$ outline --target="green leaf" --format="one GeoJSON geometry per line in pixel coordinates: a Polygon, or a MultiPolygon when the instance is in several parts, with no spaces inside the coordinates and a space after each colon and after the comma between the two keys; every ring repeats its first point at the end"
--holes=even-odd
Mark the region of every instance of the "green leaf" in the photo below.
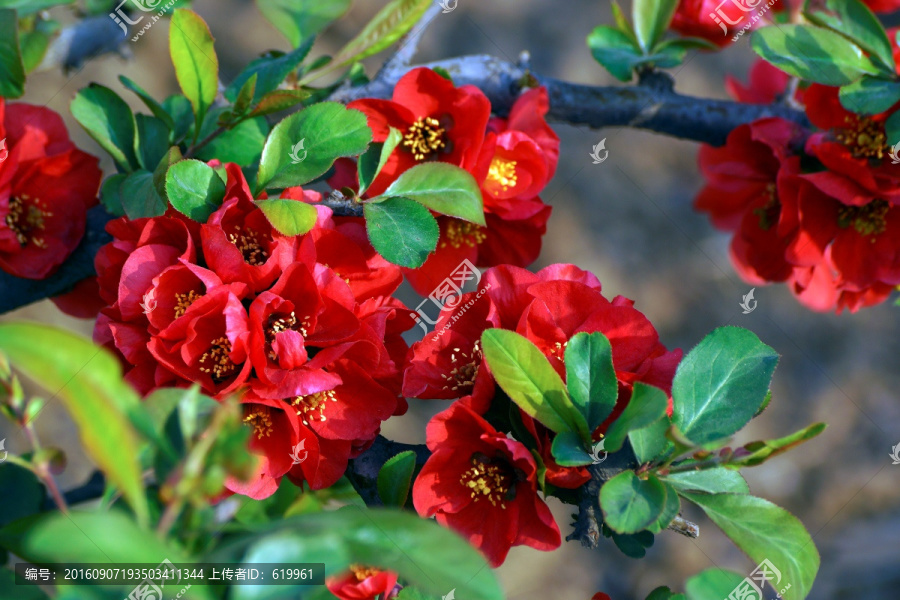
{"type": "Polygon", "coordinates": [[[574,404],[584,416],[590,431],[595,429],[607,419],[614,409],[618,395],[618,383],[613,365],[611,345],[607,337],[601,332],[590,333],[582,332],[572,337],[567,344],[565,352],[566,382],[569,394],[574,404]]]}
{"type": "Polygon", "coordinates": [[[900,110],[892,114],[885,122],[885,131],[887,139],[886,145],[893,146],[900,143],[900,110]]]}
{"type": "Polygon", "coordinates": [[[716,45],[702,38],[689,38],[679,38],[665,41],[655,47],[654,52],[650,57],[659,68],[671,68],[680,65],[684,60],[688,51],[697,49],[704,50],[718,50],[716,45]]]}
{"type": "Polygon", "coordinates": [[[182,141],[194,125],[194,119],[193,110],[190,101],[182,95],[172,95],[164,100],[162,105],[173,121],[174,126],[170,142],[175,143],[182,141]]]}
{"type": "Polygon", "coordinates": [[[560,466],[569,467],[574,467],[592,464],[594,459],[585,449],[582,441],[576,433],[569,431],[564,431],[556,435],[553,440],[551,448],[551,452],[554,459],[560,466]]]}
{"type": "Polygon", "coordinates": [[[646,480],[639,479],[633,471],[624,471],[605,482],[600,491],[599,499],[605,523],[616,532],[630,534],[644,530],[659,519],[666,507],[666,488],[655,475],[650,474],[646,480]]]}
{"type": "Polygon", "coordinates": [[[330,23],[339,18],[345,13],[351,4],[350,0],[257,0],[257,4],[264,17],[277,28],[294,47],[299,46],[301,41],[315,36],[327,27],[330,23]]]}
{"type": "Polygon", "coordinates": [[[162,120],[143,114],[135,114],[137,133],[135,145],[138,159],[141,166],[148,170],[155,169],[161,159],[167,152],[169,148],[168,140],[170,131],[162,120]]]}
{"type": "Polygon", "coordinates": [[[254,117],[262,116],[288,109],[302,102],[310,96],[310,93],[304,90],[275,90],[264,95],[249,116],[254,117]]]}
{"type": "Polygon", "coordinates": [[[880,71],[865,55],[862,50],[844,37],[832,31],[812,26],[786,24],[761,28],[752,34],[751,45],[754,51],[767,61],[790,75],[825,85],[836,86],[846,85],[867,74],[877,75],[880,71]]]}
{"type": "Polygon", "coordinates": [[[585,419],[571,401],[561,378],[538,347],[525,337],[515,332],[501,329],[487,329],[482,335],[482,350],[492,374],[500,387],[525,413],[537,420],[549,429],[557,433],[568,431],[576,433],[585,445],[591,442],[585,419]]]}
{"type": "Polygon", "coordinates": [[[175,10],[171,19],[169,45],[171,56],[179,86],[193,107],[196,127],[198,131],[208,109],[213,103],[217,94],[219,65],[214,46],[214,40],[206,24],[200,16],[188,9],[180,8],[175,10]]]}
{"type": "Polygon", "coordinates": [[[633,19],[636,38],[641,48],[645,53],[649,54],[668,27],[679,4],[679,0],[633,0],[633,19]]]}
{"type": "Polygon", "coordinates": [[[430,162],[415,166],[403,173],[388,187],[382,196],[387,197],[401,196],[418,202],[440,214],[452,216],[484,226],[485,222],[482,195],[479,187],[473,176],[460,167],[440,162],[430,162]]]}
{"type": "Polygon", "coordinates": [[[289,74],[296,70],[308,54],[315,38],[309,37],[301,46],[290,52],[284,53],[277,51],[271,51],[252,61],[235,79],[226,89],[224,93],[225,97],[232,102],[236,101],[239,92],[246,83],[254,75],[258,77],[252,98],[254,103],[259,102],[266,94],[276,90],[289,74]]]}
{"type": "Polygon", "coordinates": [[[38,19],[34,25],[34,29],[30,31],[20,33],[20,46],[23,63],[26,73],[30,73],[40,65],[46,53],[51,41],[59,31],[60,27],[59,23],[53,20],[48,20],[38,19]]]}
{"type": "Polygon", "coordinates": [[[774,440],[751,442],[742,448],[751,454],[732,459],[730,464],[749,467],[759,465],[774,457],[783,453],[821,434],[828,426],[824,423],[817,423],[787,436],[774,440]]]}
{"type": "Polygon", "coordinates": [[[12,492],[0,494],[0,528],[15,520],[35,514],[41,511],[46,495],[45,488],[33,472],[23,467],[9,462],[0,464],[0,489],[12,492]]]}
{"type": "Polygon", "coordinates": [[[0,8],[0,97],[13,98],[19,98],[24,94],[25,72],[23,60],[20,52],[18,34],[18,23],[16,10],[5,8],[0,8]]]}
{"type": "Polygon", "coordinates": [[[598,26],[587,36],[587,43],[592,53],[593,57],[615,77],[621,81],[626,82],[631,81],[634,67],[640,63],[643,58],[640,48],[636,46],[634,41],[628,35],[617,29],[609,26],[598,26]]]}
{"type": "Polygon", "coordinates": [[[784,600],[801,600],[807,597],[819,568],[820,558],[812,539],[800,521],[788,512],[766,500],[749,495],[686,493],[681,492],[682,496],[700,506],[711,520],[717,524],[730,539],[756,563],[768,560],[781,572],[783,581],[792,585],[783,595],[784,600]]]}
{"type": "Polygon", "coordinates": [[[674,404],[673,422],[688,439],[699,445],[731,436],[747,424],[756,413],[765,399],[779,355],[771,348],[763,343],[750,331],[735,327],[723,327],[717,329],[701,341],[681,362],[674,378],[672,392],[674,404]]]}
{"type": "Polygon", "coordinates": [[[627,436],[630,431],[642,429],[652,424],[665,415],[668,404],[668,399],[665,392],[655,387],[639,382],[635,382],[633,388],[631,399],[622,414],[609,427],[605,435],[603,449],[609,452],[616,452],[621,448],[627,436]]]}
{"type": "Polygon", "coordinates": [[[661,586],[656,588],[650,593],[645,600],[687,600],[684,594],[674,594],[668,586],[661,586]]]}
{"type": "Polygon", "coordinates": [[[16,9],[21,17],[36,13],[47,9],[56,6],[71,4],[76,0],[0,0],[0,8],[5,9],[16,9]]]}
{"type": "Polygon", "coordinates": [[[289,237],[305,234],[315,226],[318,215],[315,207],[302,201],[290,199],[262,199],[255,202],[275,229],[282,234],[289,237]]]}
{"type": "Polygon", "coordinates": [[[160,196],[154,182],[154,175],[146,170],[140,170],[129,174],[120,182],[118,194],[126,216],[131,219],[160,216],[165,213],[167,207],[166,200],[160,196]]]}
{"type": "Polygon", "coordinates": [[[662,480],[671,485],[678,491],[691,492],[749,494],[750,490],[745,480],[737,471],[722,467],[666,475],[662,480]]]}
{"type": "Polygon", "coordinates": [[[616,0],[612,0],[611,7],[615,23],[617,28],[628,36],[632,40],[635,47],[638,45],[636,34],[632,25],[626,17],[619,4],[616,0]]]}
{"type": "Polygon", "coordinates": [[[125,87],[137,95],[152,113],[156,117],[165,123],[169,130],[175,130],[175,124],[170,114],[159,103],[134,81],[123,75],[119,75],[119,80],[125,87]]]}
{"type": "Polygon", "coordinates": [[[219,208],[225,195],[226,189],[225,184],[212,167],[198,160],[189,159],[177,162],[168,169],[166,176],[166,191],[168,200],[174,208],[194,221],[204,223],[214,211],[219,208]]]}
{"type": "Polygon", "coordinates": [[[852,112],[862,115],[872,115],[887,111],[900,99],[900,82],[896,81],[865,76],[857,81],[840,88],[839,97],[842,106],[852,112]]]}
{"type": "Polygon", "coordinates": [[[884,65],[883,74],[887,76],[895,76],[895,65],[891,43],[884,28],[876,15],[861,0],[827,0],[826,6],[833,14],[820,11],[805,11],[804,15],[813,23],[832,30],[845,36],[884,65]]]}
{"type": "Polygon", "coordinates": [[[661,456],[665,450],[669,445],[669,440],[664,436],[670,425],[670,420],[667,416],[659,419],[650,425],[643,428],[629,431],[628,438],[636,458],[639,464],[647,463],[661,456]]]}
{"type": "MultiPolygon", "coordinates": [[[[258,165],[269,130],[266,120],[262,118],[251,118],[242,121],[236,125],[211,140],[195,154],[196,158],[206,161],[217,159],[224,163],[233,162],[246,167],[258,165]]],[[[213,108],[209,112],[199,137],[203,139],[215,130],[217,118],[228,110],[223,108],[213,108]]]]}
{"type": "Polygon", "coordinates": [[[426,208],[411,200],[397,197],[376,203],[364,203],[364,213],[369,238],[375,250],[387,260],[395,264],[410,268],[416,268],[423,265],[429,254],[436,249],[439,236],[439,228],[436,220],[426,208]]]}
{"type": "Polygon", "coordinates": [[[100,201],[107,212],[116,217],[124,216],[125,214],[122,198],[120,192],[120,186],[129,175],[124,174],[114,174],[104,180],[100,192],[100,201]]]}
{"type": "Polygon", "coordinates": [[[139,168],[139,162],[135,153],[136,124],[133,113],[125,101],[109,88],[93,83],[79,91],[71,102],[70,109],[75,119],[87,132],[113,159],[120,170],[128,172],[139,168]]]}
{"type": "Polygon", "coordinates": [[[325,173],[339,157],[354,156],[363,153],[373,137],[365,115],[358,111],[349,109],[336,102],[322,102],[287,117],[273,128],[264,148],[258,172],[258,186],[263,187],[283,188],[305,184],[325,173]]]}
{"type": "Polygon", "coordinates": [[[402,140],[402,135],[400,131],[395,128],[391,127],[389,134],[384,142],[370,145],[369,149],[361,156],[358,163],[359,187],[358,195],[362,196],[384,167],[393,152],[402,140]]]}
{"type": "Polygon", "coordinates": [[[634,534],[620,534],[610,530],[610,536],[617,547],[622,553],[631,558],[636,559],[640,559],[645,557],[647,548],[652,547],[655,540],[654,534],[649,531],[644,530],[634,534]]]}
{"type": "Polygon", "coordinates": [[[689,578],[686,582],[685,587],[687,595],[690,600],[722,600],[728,598],[732,591],[744,580],[745,576],[728,570],[714,568],[703,571],[689,578]]]}
{"type": "Polygon", "coordinates": [[[666,490],[666,501],[662,512],[655,522],[648,527],[649,531],[656,534],[668,528],[681,509],[681,502],[674,487],[663,481],[663,484],[666,490]]]}
{"type": "Polygon", "coordinates": [[[416,464],[416,453],[410,450],[399,453],[386,461],[379,471],[377,478],[377,488],[379,497],[386,506],[403,507],[408,497],[416,464]]]}
{"type": "MultiPolygon", "coordinates": [[[[338,51],[326,68],[317,72],[316,77],[344,67],[378,53],[394,44],[418,22],[433,0],[390,0],[373,18],[359,34],[338,51]]],[[[301,80],[301,84],[307,83],[311,78],[307,76],[301,80]]]]}
{"type": "MultiPolygon", "coordinates": [[[[453,588],[460,599],[473,600],[502,600],[504,596],[493,570],[487,567],[484,558],[461,537],[430,520],[421,519],[417,515],[394,509],[369,509],[349,506],[336,511],[328,511],[281,520],[268,528],[273,532],[261,537],[257,534],[248,538],[253,544],[243,556],[243,562],[325,562],[327,575],[342,573],[353,562],[396,572],[411,585],[428,594],[445,595],[453,588]]],[[[269,593],[282,592],[282,597],[295,598],[297,593],[295,585],[282,587],[268,586],[235,586],[234,591],[242,593],[235,600],[259,599],[266,596],[249,594],[254,588],[269,593]]]]}
{"type": "Polygon", "coordinates": [[[162,199],[164,207],[168,207],[168,199],[166,189],[166,176],[169,168],[176,163],[181,161],[183,157],[179,147],[177,146],[172,146],[157,166],[153,174],[153,183],[158,195],[162,199]]]}
{"type": "Polygon", "coordinates": [[[14,367],[46,389],[53,391],[66,407],[77,427],[86,452],[125,496],[141,523],[147,523],[148,507],[139,466],[134,458],[138,453],[138,439],[126,414],[138,404],[137,394],[123,379],[119,360],[105,349],[69,332],[41,324],[7,322],[0,324],[0,352],[5,353],[14,367]]]}

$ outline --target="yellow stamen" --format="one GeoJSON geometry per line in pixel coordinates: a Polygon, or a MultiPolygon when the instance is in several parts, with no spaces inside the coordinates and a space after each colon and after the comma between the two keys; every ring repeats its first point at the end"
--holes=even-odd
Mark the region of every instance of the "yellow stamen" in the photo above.
{"type": "Polygon", "coordinates": [[[413,156],[416,161],[422,161],[431,153],[443,149],[446,145],[443,139],[445,131],[440,125],[438,120],[431,117],[419,119],[409,127],[408,131],[404,136],[403,146],[412,152],[413,156]]]}

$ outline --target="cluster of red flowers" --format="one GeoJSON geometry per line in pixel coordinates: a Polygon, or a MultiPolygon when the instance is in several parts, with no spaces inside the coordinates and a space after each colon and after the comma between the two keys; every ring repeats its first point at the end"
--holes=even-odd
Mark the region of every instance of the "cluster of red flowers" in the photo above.
{"type": "MultiPolygon", "coordinates": [[[[550,108],[545,88],[530,89],[517,99],[507,119],[491,118],[491,103],[478,88],[468,85],[458,87],[431,69],[419,68],[409,72],[397,83],[391,100],[363,99],[347,105],[366,114],[376,142],[385,142],[392,127],[403,133],[403,139],[367,192],[367,197],[381,193],[403,172],[424,161],[442,161],[467,169],[480,185],[484,202],[486,227],[448,216],[439,216],[440,236],[437,249],[419,269],[403,271],[415,290],[426,296],[465,259],[481,267],[508,264],[524,267],[537,260],[551,210],[538,196],[555,173],[559,151],[559,139],[543,118],[550,108]]],[[[338,175],[329,182],[334,188],[355,187],[355,168],[347,168],[349,161],[344,161],[338,175]]]]}
{"type": "Polygon", "coordinates": [[[17,276],[32,279],[45,279],[72,253],[84,235],[87,209],[96,204],[101,177],[97,159],[77,149],[70,140],[65,126],[59,115],[47,108],[21,103],[7,104],[0,97],[0,269],[17,276]]]}
{"type": "MultiPolygon", "coordinates": [[[[228,164],[226,200],[202,225],[171,211],[162,217],[112,221],[107,229],[115,238],[95,257],[101,297],[109,306],[102,311],[95,328],[95,340],[118,352],[127,366],[126,379],[143,393],[160,386],[185,386],[197,382],[204,392],[218,399],[236,390],[244,390],[245,420],[253,429],[251,449],[260,455],[258,472],[250,482],[228,481],[229,489],[260,499],[274,492],[282,475],[317,489],[333,484],[345,471],[348,459],[359,454],[372,442],[385,418],[405,412],[406,402],[398,396],[402,366],[407,347],[400,334],[414,325],[407,309],[391,296],[402,280],[401,272],[374,252],[360,223],[335,223],[328,208],[318,206],[319,220],[314,230],[302,237],[286,237],[275,231],[257,205],[238,165],[228,164]],[[292,450],[302,442],[301,462],[292,458],[292,450]]],[[[320,194],[294,188],[284,195],[316,202],[320,194]]]]}
{"type": "MultiPolygon", "coordinates": [[[[538,467],[546,467],[546,484],[574,490],[590,479],[587,469],[560,467],[551,456],[552,432],[523,413],[519,415],[532,440],[513,440],[485,419],[502,396],[480,351],[480,335],[488,328],[512,329],[536,344],[565,379],[564,352],[569,339],[577,333],[602,331],[611,341],[614,365],[619,383],[619,399],[613,415],[594,432],[596,440],[629,403],[633,382],[640,381],[668,391],[682,351],[667,351],[652,324],[621,295],[610,301],[602,294],[598,278],[571,265],[553,265],[535,273],[505,265],[486,270],[482,281],[485,291],[463,295],[460,305],[473,304],[441,335],[432,334],[412,346],[403,380],[403,394],[408,397],[434,399],[459,399],[428,423],[427,444],[432,453],[414,484],[413,501],[418,512],[463,534],[496,565],[503,562],[511,546],[524,545],[547,551],[560,545],[560,532],[547,506],[538,495],[538,467]],[[542,464],[538,464],[531,450],[535,450],[542,464]]],[[[451,325],[451,311],[443,312],[435,330],[451,325]]]]}
{"type": "MultiPolygon", "coordinates": [[[[709,212],[716,226],[734,233],[731,250],[733,260],[741,276],[750,283],[785,282],[802,303],[815,310],[854,310],[884,301],[900,282],[900,165],[892,161],[884,123],[900,106],[876,116],[859,116],[841,106],[836,88],[814,84],[797,95],[805,102],[807,115],[817,131],[810,133],[797,125],[774,117],[735,128],[722,148],[702,147],[699,163],[708,183],[695,200],[698,209],[709,212]]],[[[765,102],[784,90],[773,86],[748,90],[732,85],[741,100],[765,102]]],[[[768,67],[755,67],[757,80],[768,67]]]]}
{"type": "MultiPolygon", "coordinates": [[[[798,12],[803,6],[805,0],[681,0],[673,19],[671,28],[685,35],[703,38],[720,46],[725,46],[731,43],[738,32],[748,26],[764,25],[768,19],[766,13],[798,12]]],[[[900,9],[900,0],[862,0],[874,12],[886,13],[900,9]]]]}

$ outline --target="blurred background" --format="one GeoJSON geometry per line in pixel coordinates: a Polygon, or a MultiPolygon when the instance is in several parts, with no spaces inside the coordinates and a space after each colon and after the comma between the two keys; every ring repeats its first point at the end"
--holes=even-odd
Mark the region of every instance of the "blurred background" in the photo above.
{"type": "MultiPolygon", "coordinates": [[[[769,409],[736,438],[735,446],[757,439],[777,438],[816,421],[826,421],[830,428],[816,440],[763,466],[744,471],[753,492],[788,509],[804,521],[823,557],[812,599],[896,600],[900,593],[900,465],[892,467],[889,452],[900,439],[900,337],[890,324],[898,322],[900,308],[887,304],[855,314],[816,314],[798,304],[782,285],[756,289],[757,310],[745,316],[738,304],[751,287],[736,277],[728,258],[728,239],[690,206],[702,183],[696,164],[697,144],[633,130],[613,129],[597,131],[557,124],[562,146],[558,173],[542,196],[554,209],[537,268],[557,262],[573,263],[598,275],[609,298],[619,294],[632,298],[658,329],[665,345],[688,350],[715,327],[730,324],[748,328],[783,355],[773,383],[774,397],[769,409]],[[593,165],[588,152],[605,137],[609,159],[593,165]]],[[[748,574],[756,566],[697,510],[685,506],[685,516],[701,525],[697,541],[664,531],[642,561],[627,558],[607,539],[593,552],[571,542],[549,554],[516,547],[498,572],[509,599],[587,600],[595,591],[605,591],[615,600],[642,599],[659,584],[682,590],[685,578],[713,565],[748,574]]],[[[454,12],[439,15],[423,38],[417,62],[483,52],[514,61],[522,50],[530,50],[535,72],[586,84],[617,85],[591,57],[583,40],[594,26],[613,21],[608,0],[460,0],[454,12]]],[[[127,43],[132,57],[105,56],[67,74],[54,70],[31,75],[23,101],[50,107],[63,115],[78,146],[101,157],[103,153],[67,113],[74,92],[95,80],[122,92],[117,76],[124,73],[160,99],[178,90],[168,54],[168,22],[159,22],[136,43],[127,43]]],[[[251,0],[195,0],[192,7],[207,20],[216,39],[222,80],[226,85],[249,61],[268,49],[288,50],[287,42],[264,20],[251,0]]],[[[716,55],[694,54],[674,72],[679,93],[724,99],[723,77],[728,73],[744,79],[754,56],[745,37],[737,44],[716,55]]],[[[51,403],[37,423],[41,438],[61,446],[70,464],[59,480],[64,490],[82,484],[94,468],[80,449],[75,428],[58,403],[51,403]]],[[[312,53],[330,54],[359,31],[385,1],[357,0],[347,15],[322,36],[312,53]]],[[[386,423],[385,436],[407,442],[424,442],[424,423],[447,403],[413,401],[409,414],[386,423]]],[[[52,322],[90,336],[93,323],[66,318],[47,300],[1,317],[52,322]]],[[[570,533],[572,508],[550,500],[564,537],[570,533]]],[[[6,423],[1,423],[0,436],[13,453],[27,445],[6,423]]],[[[379,55],[368,62],[370,76],[385,57],[379,55]]],[[[131,94],[122,94],[137,109],[143,109],[131,94]]],[[[105,174],[114,171],[110,160],[103,160],[105,174]]]]}

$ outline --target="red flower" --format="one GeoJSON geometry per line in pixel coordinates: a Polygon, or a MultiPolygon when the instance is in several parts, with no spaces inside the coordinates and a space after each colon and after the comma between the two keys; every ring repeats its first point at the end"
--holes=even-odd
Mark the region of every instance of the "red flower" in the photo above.
{"type": "Polygon", "coordinates": [[[778,11],[782,0],[774,0],[775,4],[769,8],[769,0],[688,0],[681,0],[671,24],[672,29],[685,35],[703,38],[720,46],[725,46],[732,42],[737,32],[754,23],[753,18],[762,11],[767,10],[778,11]]]}
{"type": "Polygon", "coordinates": [[[0,269],[19,277],[34,279],[45,279],[72,253],[84,235],[87,209],[95,204],[101,178],[98,159],[77,149],[70,140],[65,126],[59,115],[46,108],[20,103],[7,105],[0,97],[0,215],[0,269]]]}
{"type": "Polygon", "coordinates": [[[863,0],[868,7],[875,12],[883,13],[892,12],[900,9],[900,0],[863,0]]]}
{"type": "Polygon", "coordinates": [[[329,591],[341,600],[376,600],[379,596],[381,600],[389,599],[396,585],[398,576],[395,572],[381,570],[360,565],[351,565],[349,572],[341,576],[329,577],[326,581],[326,585],[329,591]]]}
{"type": "Polygon", "coordinates": [[[433,453],[426,462],[414,485],[413,500],[417,511],[424,517],[434,516],[439,523],[458,532],[483,553],[494,568],[503,563],[510,548],[515,545],[527,545],[540,550],[553,550],[561,544],[560,532],[549,509],[537,493],[537,466],[528,449],[523,445],[498,432],[486,421],[465,405],[455,402],[450,408],[433,418],[427,428],[427,444],[433,453]]]}
{"type": "Polygon", "coordinates": [[[806,152],[818,158],[827,170],[810,173],[804,176],[827,194],[847,204],[862,205],[879,198],[900,204],[900,166],[887,159],[890,146],[885,131],[885,121],[897,108],[872,116],[860,116],[845,110],[838,99],[838,88],[813,84],[805,93],[806,110],[811,122],[824,131],[811,135],[806,144],[806,152]]]}
{"type": "Polygon", "coordinates": [[[384,168],[367,192],[372,196],[378,195],[404,171],[426,160],[439,160],[473,171],[476,166],[490,112],[490,102],[479,89],[468,85],[457,88],[448,80],[428,68],[417,68],[404,75],[394,88],[392,100],[364,99],[351,102],[347,108],[359,110],[366,114],[376,142],[384,142],[392,126],[404,135],[403,141],[392,154],[384,168]]]}
{"type": "MultiPolygon", "coordinates": [[[[786,91],[791,78],[788,74],[762,59],[757,59],[753,64],[749,73],[749,82],[746,86],[730,75],[726,75],[725,84],[726,90],[731,97],[740,102],[754,104],[772,104],[782,97],[786,91]]],[[[799,102],[803,102],[803,90],[798,88],[793,96],[799,102]]]]}

